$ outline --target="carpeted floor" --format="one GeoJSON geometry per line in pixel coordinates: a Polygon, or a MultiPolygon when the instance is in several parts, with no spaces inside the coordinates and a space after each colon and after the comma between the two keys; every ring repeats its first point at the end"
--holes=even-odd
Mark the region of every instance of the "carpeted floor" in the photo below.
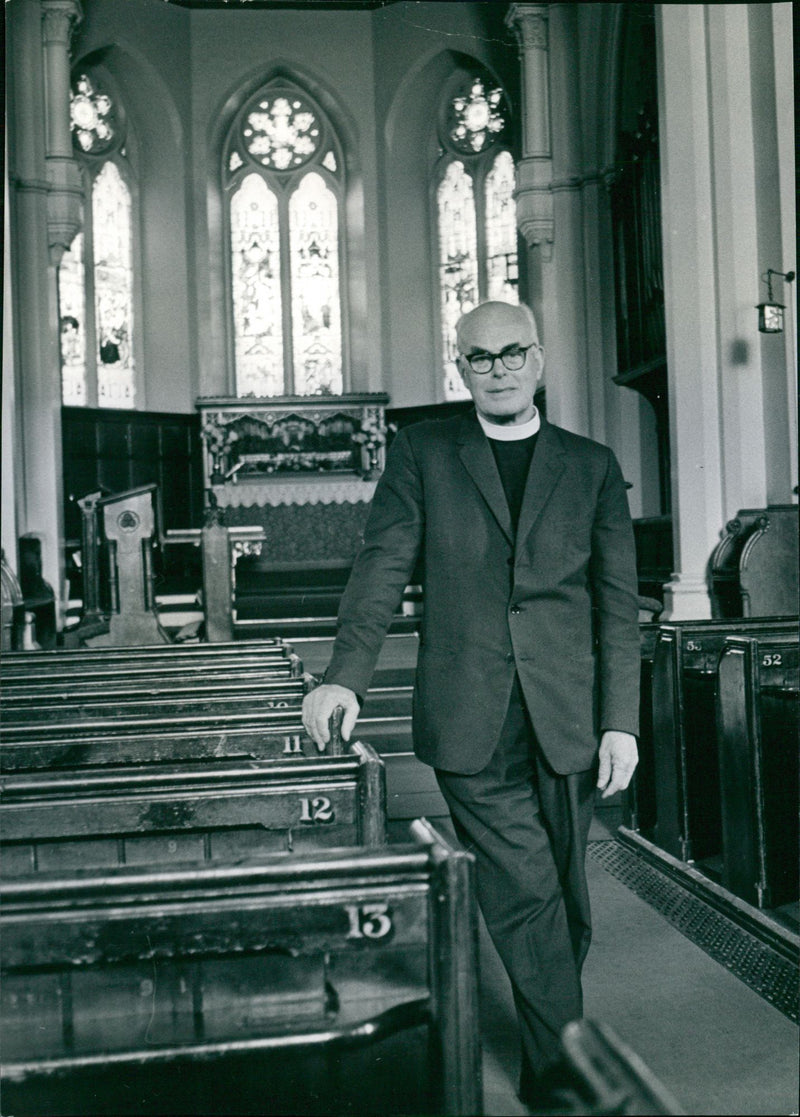
{"type": "MultiPolygon", "coordinates": [[[[594,917],[594,937],[584,973],[585,1016],[608,1025],[641,1058],[687,1113],[717,1115],[774,1115],[798,1113],[798,1028],[786,1014],[695,941],[606,867],[618,856],[616,840],[592,841],[588,870],[594,917]]],[[[508,981],[483,925],[481,941],[481,992],[485,1110],[487,1117],[528,1113],[515,1094],[518,1059],[516,1028],[508,981]]],[[[719,913],[708,910],[708,927],[718,926],[719,913]]],[[[739,946],[752,947],[742,931],[739,946]]],[[[715,950],[715,940],[705,944],[715,950]]]]}
{"type": "MultiPolygon", "coordinates": [[[[800,1092],[796,967],[650,865],[645,865],[617,840],[618,807],[598,808],[591,830],[588,875],[593,907],[594,935],[584,973],[585,1016],[611,1028],[644,1062],[687,1113],[702,1115],[797,1115],[800,1092]]],[[[481,1023],[486,1117],[515,1117],[529,1112],[516,1097],[519,1053],[515,1015],[507,977],[481,920],[481,1023]]],[[[387,639],[380,662],[387,667],[414,663],[416,638],[406,636],[387,639]]],[[[330,641],[308,641],[297,648],[309,671],[323,670],[329,656],[330,641]]],[[[452,836],[448,818],[431,819],[452,836]]]]}

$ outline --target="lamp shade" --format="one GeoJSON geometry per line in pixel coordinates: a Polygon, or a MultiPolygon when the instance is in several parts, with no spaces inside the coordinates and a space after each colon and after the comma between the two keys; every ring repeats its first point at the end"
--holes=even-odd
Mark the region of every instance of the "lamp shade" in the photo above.
{"type": "Polygon", "coordinates": [[[773,302],[765,302],[757,305],[759,313],[758,326],[759,331],[765,333],[779,333],[783,331],[783,319],[784,305],[773,302]]]}

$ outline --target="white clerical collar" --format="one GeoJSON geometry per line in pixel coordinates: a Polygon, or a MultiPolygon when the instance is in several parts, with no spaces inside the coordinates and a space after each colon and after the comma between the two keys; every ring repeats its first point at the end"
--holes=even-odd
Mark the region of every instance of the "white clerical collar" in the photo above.
{"type": "Polygon", "coordinates": [[[489,422],[481,414],[476,412],[478,420],[484,432],[488,438],[500,441],[514,441],[528,438],[538,433],[541,423],[539,412],[534,407],[534,414],[532,418],[523,424],[514,424],[502,425],[489,422]]]}

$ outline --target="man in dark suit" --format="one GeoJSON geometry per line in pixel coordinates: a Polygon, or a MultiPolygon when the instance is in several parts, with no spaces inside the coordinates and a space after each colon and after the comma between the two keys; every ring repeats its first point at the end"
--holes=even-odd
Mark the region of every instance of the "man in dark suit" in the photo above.
{"type": "Polygon", "coordinates": [[[324,748],[332,709],[344,706],[343,737],[351,733],[389,624],[420,555],[424,563],[424,608],[414,696],[413,737],[416,754],[434,768],[460,840],[476,857],[478,899],[490,933],[511,979],[522,1039],[521,1098],[539,1105],[555,1066],[562,1027],[582,1015],[581,969],[590,940],[589,900],[585,875],[585,854],[596,786],[606,797],[627,786],[637,761],[639,650],[637,585],[633,535],[624,482],[611,450],[542,420],[532,399],[544,362],[532,312],[524,306],[488,301],[462,317],[456,330],[460,373],[475,402],[474,414],[412,425],[397,433],[375,493],[364,539],[340,607],[338,633],[324,683],[304,700],[304,721],[309,734],[324,748]]]}

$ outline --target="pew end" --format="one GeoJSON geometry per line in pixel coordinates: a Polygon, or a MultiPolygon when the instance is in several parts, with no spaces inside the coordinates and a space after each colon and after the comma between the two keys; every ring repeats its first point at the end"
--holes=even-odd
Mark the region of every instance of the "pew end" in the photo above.
{"type": "Polygon", "coordinates": [[[561,1035],[561,1061],[571,1108],[563,1112],[577,1115],[590,1113],[599,1117],[618,1114],[683,1116],[685,1112],[642,1060],[605,1024],[585,1019],[573,1021],[566,1026],[561,1035]]]}
{"type": "Polygon", "coordinates": [[[480,1114],[482,1096],[477,1004],[477,911],[474,894],[474,860],[425,825],[415,830],[412,842],[379,850],[340,848],[302,857],[279,855],[216,866],[159,870],[122,867],[102,873],[44,874],[3,882],[0,912],[5,999],[3,1076],[6,1102],[13,1113],[175,1112],[361,1114],[380,1112],[480,1114]],[[206,1108],[192,1108],[192,1081],[202,1081],[206,1108]],[[165,1108],[163,1089],[171,1083],[170,1108],[165,1108]]]}

